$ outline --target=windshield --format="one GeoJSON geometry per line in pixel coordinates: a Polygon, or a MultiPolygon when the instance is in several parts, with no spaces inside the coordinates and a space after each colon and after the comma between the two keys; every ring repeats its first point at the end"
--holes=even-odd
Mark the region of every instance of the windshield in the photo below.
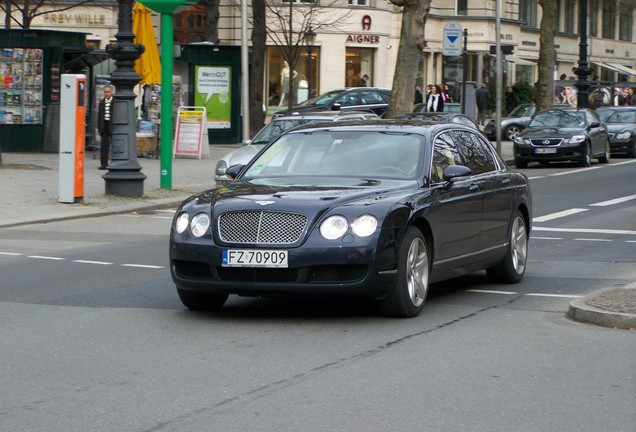
{"type": "Polygon", "coordinates": [[[375,131],[352,132],[334,131],[323,131],[291,134],[284,136],[270,146],[253,162],[242,178],[255,179],[269,177],[296,177],[300,176],[376,178],[412,179],[420,168],[422,156],[420,136],[406,133],[391,133],[375,131]]]}
{"type": "Polygon", "coordinates": [[[532,116],[535,112],[535,105],[533,104],[524,104],[518,106],[511,111],[509,115],[511,117],[528,117],[532,116]]]}
{"type": "Polygon", "coordinates": [[[572,111],[567,111],[551,110],[537,113],[530,123],[528,127],[584,127],[586,124],[584,112],[572,111]]]}
{"type": "Polygon", "coordinates": [[[329,104],[332,101],[339,95],[344,91],[342,90],[335,90],[330,92],[329,92],[307,100],[299,104],[301,106],[313,105],[317,106],[321,106],[329,104]]]}
{"type": "Polygon", "coordinates": [[[602,110],[597,110],[602,122],[610,124],[615,123],[636,123],[636,110],[621,110],[606,109],[602,110]]]}
{"type": "Polygon", "coordinates": [[[256,134],[252,140],[251,144],[266,144],[274,140],[284,132],[297,126],[320,121],[315,119],[308,119],[298,118],[300,119],[278,120],[273,120],[256,134]]]}

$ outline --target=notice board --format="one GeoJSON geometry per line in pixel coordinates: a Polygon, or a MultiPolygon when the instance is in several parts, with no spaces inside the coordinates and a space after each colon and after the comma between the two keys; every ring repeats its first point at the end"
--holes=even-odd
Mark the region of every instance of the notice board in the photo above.
{"type": "Polygon", "coordinates": [[[197,156],[200,160],[202,149],[202,141],[204,128],[206,124],[206,110],[204,107],[186,106],[181,106],[178,111],[175,138],[174,152],[173,156],[197,156]]]}

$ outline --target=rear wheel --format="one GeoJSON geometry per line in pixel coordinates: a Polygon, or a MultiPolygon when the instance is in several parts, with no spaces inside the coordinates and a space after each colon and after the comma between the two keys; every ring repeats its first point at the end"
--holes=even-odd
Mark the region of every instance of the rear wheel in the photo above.
{"type": "Polygon", "coordinates": [[[379,302],[379,306],[384,315],[396,317],[416,317],[424,307],[429,285],[430,259],[426,240],[418,229],[411,227],[407,230],[404,241],[400,244],[398,258],[398,270],[394,284],[387,296],[379,302]]]}
{"type": "Polygon", "coordinates": [[[526,269],[528,246],[528,232],[526,222],[521,212],[517,210],[508,234],[508,246],[506,254],[499,264],[491,268],[487,269],[488,276],[494,281],[502,283],[517,283],[522,279],[526,269]]]}
{"type": "Polygon", "coordinates": [[[220,309],[226,301],[228,297],[228,294],[224,294],[208,293],[196,291],[190,291],[177,288],[178,295],[181,301],[186,308],[196,311],[214,311],[220,309]]]}
{"type": "Polygon", "coordinates": [[[508,140],[510,141],[514,141],[517,136],[518,136],[522,129],[520,126],[516,125],[513,124],[506,127],[503,133],[503,138],[508,140]]]}

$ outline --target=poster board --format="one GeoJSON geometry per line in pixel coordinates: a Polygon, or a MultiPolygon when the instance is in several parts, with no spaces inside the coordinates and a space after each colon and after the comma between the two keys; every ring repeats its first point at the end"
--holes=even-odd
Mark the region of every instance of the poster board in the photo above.
{"type": "Polygon", "coordinates": [[[206,110],[204,107],[188,106],[181,106],[178,110],[173,156],[196,156],[201,160],[202,148],[202,141],[204,128],[206,125],[206,110]]]}

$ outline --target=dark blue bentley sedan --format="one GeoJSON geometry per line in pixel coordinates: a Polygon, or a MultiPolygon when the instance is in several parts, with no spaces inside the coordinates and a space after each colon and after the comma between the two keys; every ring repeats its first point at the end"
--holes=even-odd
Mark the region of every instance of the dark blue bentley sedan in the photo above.
{"type": "Polygon", "coordinates": [[[211,310],[222,307],[229,295],[255,296],[316,295],[367,297],[376,300],[383,315],[412,318],[421,312],[431,283],[483,270],[494,280],[505,283],[518,283],[525,273],[532,212],[531,194],[526,176],[509,170],[482,133],[470,126],[414,121],[373,120],[315,125],[289,131],[267,146],[246,165],[227,168],[233,182],[189,198],[178,208],[171,228],[170,249],[171,275],[184,306],[196,310],[211,310]]]}

